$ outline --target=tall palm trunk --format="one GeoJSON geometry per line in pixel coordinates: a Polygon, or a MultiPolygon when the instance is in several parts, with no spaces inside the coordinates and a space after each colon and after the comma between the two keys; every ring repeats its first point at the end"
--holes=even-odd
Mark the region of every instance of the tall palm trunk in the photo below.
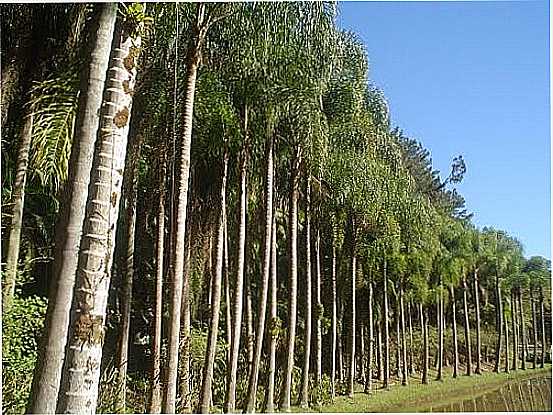
{"type": "Polygon", "coordinates": [[[298,146],[295,153],[293,161],[290,181],[289,208],[289,230],[288,234],[289,252],[289,273],[288,324],[287,337],[286,360],[282,390],[282,398],[281,411],[290,412],[291,387],[293,364],[294,366],[294,354],[296,323],[297,297],[297,217],[298,189],[300,154],[298,146]]]}
{"type": "Polygon", "coordinates": [[[223,278],[225,302],[225,332],[227,344],[228,345],[227,352],[227,365],[230,364],[230,355],[231,351],[230,349],[232,342],[232,323],[230,297],[230,284],[229,273],[228,236],[227,215],[225,215],[224,222],[224,234],[223,239],[224,243],[223,250],[223,278]]]}
{"type": "Polygon", "coordinates": [[[277,304],[277,246],[277,234],[276,213],[276,209],[274,209],[272,220],[272,247],[271,282],[270,280],[271,294],[270,323],[269,328],[269,364],[265,411],[269,413],[275,412],[274,398],[275,390],[276,355],[276,350],[278,335],[277,304]]]}
{"type": "Polygon", "coordinates": [[[266,156],[267,160],[266,173],[265,206],[265,225],[262,266],[262,270],[261,293],[258,304],[258,323],[256,333],[256,338],[254,355],[252,369],[250,374],[247,397],[246,412],[251,413],[255,412],[259,369],[261,358],[263,341],[265,334],[265,321],[271,262],[271,246],[272,226],[273,204],[273,178],[274,174],[273,159],[273,144],[272,135],[269,134],[266,146],[266,156]]]}
{"type": "Polygon", "coordinates": [[[406,333],[405,311],[404,304],[404,295],[403,286],[400,282],[400,306],[401,324],[402,358],[402,379],[401,381],[403,386],[408,385],[408,375],[407,356],[406,333]]]}
{"type": "Polygon", "coordinates": [[[531,285],[529,290],[530,294],[530,298],[532,315],[532,322],[533,344],[533,353],[532,368],[536,370],[537,364],[537,345],[538,341],[537,324],[537,316],[535,304],[534,289],[531,285]]]}
{"type": "Polygon", "coordinates": [[[336,277],[336,260],[335,231],[333,228],[332,245],[332,262],[331,266],[332,302],[332,320],[331,324],[332,328],[331,351],[331,394],[333,400],[336,393],[335,387],[336,373],[337,336],[337,300],[336,277]]]}
{"type": "Polygon", "coordinates": [[[522,340],[521,368],[522,370],[526,370],[526,350],[527,346],[526,333],[526,326],[524,318],[524,314],[522,300],[522,291],[520,287],[517,290],[518,307],[520,319],[520,329],[522,340]]]}
{"type": "Polygon", "coordinates": [[[411,301],[408,301],[407,304],[408,319],[409,327],[409,340],[408,363],[408,372],[411,376],[414,372],[413,361],[413,331],[412,320],[411,305],[411,301]]]}
{"type": "Polygon", "coordinates": [[[126,252],[123,287],[122,318],[119,341],[117,361],[118,375],[118,394],[116,406],[117,412],[124,412],[126,404],[126,383],[128,363],[128,348],[130,329],[132,295],[134,271],[135,232],[138,177],[138,165],[143,138],[140,127],[139,131],[134,131],[130,140],[125,169],[126,173],[123,180],[123,195],[126,199],[125,226],[126,252]]]}
{"type": "Polygon", "coordinates": [[[139,51],[140,37],[134,39],[125,31],[122,22],[116,26],[112,46],[100,121],[98,142],[95,149],[82,238],[81,240],[69,330],[69,343],[63,368],[61,385],[58,397],[57,412],[66,413],[94,413],[97,402],[103,339],[105,331],[104,323],[105,319],[119,207],[132,102],[132,91],[134,87],[136,74],[136,61],[139,51]]]}
{"type": "Polygon", "coordinates": [[[373,295],[372,276],[372,272],[369,277],[368,288],[368,331],[369,329],[368,338],[368,349],[367,364],[365,381],[365,385],[364,389],[365,393],[370,394],[372,390],[373,354],[374,343],[373,338],[374,334],[373,313],[373,295]]]}
{"type": "Polygon", "coordinates": [[[377,357],[376,355],[377,361],[377,377],[379,381],[382,381],[384,376],[383,375],[383,363],[382,340],[382,318],[380,318],[377,323],[377,357]]]}
{"type": "Polygon", "coordinates": [[[496,302],[496,318],[497,338],[495,354],[495,361],[494,372],[499,373],[500,367],[500,359],[502,351],[503,345],[503,310],[501,294],[501,290],[499,280],[499,276],[496,272],[495,280],[496,302]]]}
{"type": "Polygon", "coordinates": [[[247,366],[247,372],[249,377],[252,368],[254,349],[254,342],[253,319],[253,306],[252,302],[251,277],[249,273],[246,273],[245,301],[246,337],[247,366]]]}
{"type": "Polygon", "coordinates": [[[342,301],[339,297],[338,307],[339,313],[338,321],[339,321],[338,325],[337,346],[338,375],[338,380],[341,384],[344,379],[344,354],[342,345],[343,329],[342,323],[344,315],[342,301]]]}
{"type": "Polygon", "coordinates": [[[353,234],[354,232],[353,240],[352,256],[351,261],[352,261],[351,270],[351,288],[352,292],[351,305],[351,351],[350,362],[349,385],[349,396],[353,397],[354,392],[355,370],[356,335],[356,274],[357,270],[356,268],[355,239],[355,235],[356,231],[355,227],[355,223],[353,223],[353,234]]]}
{"type": "Polygon", "coordinates": [[[306,286],[305,291],[305,320],[304,343],[304,362],[300,389],[299,404],[301,408],[307,408],[309,404],[309,376],[310,362],[311,340],[311,322],[312,318],[311,307],[312,303],[311,298],[312,294],[311,279],[311,253],[310,232],[311,220],[310,177],[308,172],[306,173],[305,202],[305,248],[306,252],[305,275],[306,286]]]}
{"type": "Polygon", "coordinates": [[[471,377],[472,373],[472,357],[471,350],[470,325],[469,321],[468,300],[468,289],[465,275],[464,274],[462,279],[463,289],[463,300],[464,322],[464,331],[466,354],[466,375],[471,377]]]}
{"type": "Polygon", "coordinates": [[[201,47],[206,35],[207,27],[204,23],[205,4],[198,2],[194,26],[193,35],[188,46],[186,61],[185,90],[183,125],[183,136],[179,144],[180,150],[180,158],[177,165],[178,177],[176,216],[176,224],[174,238],[174,249],[172,249],[171,266],[173,273],[173,289],[170,304],[170,320],[168,336],[167,365],[163,409],[163,413],[174,413],[176,400],[178,367],[179,363],[179,348],[181,324],[182,293],[184,265],[186,224],[190,168],[190,156],[192,132],[192,122],[197,73],[201,54],[201,47]]]}
{"type": "Polygon", "coordinates": [[[429,357],[428,338],[428,317],[427,313],[424,309],[422,303],[419,303],[419,311],[420,315],[421,327],[423,339],[422,376],[422,380],[421,380],[423,384],[428,384],[428,361],[429,357]]]}
{"type": "Polygon", "coordinates": [[[191,373],[190,368],[191,346],[191,314],[189,292],[190,294],[190,285],[191,249],[191,236],[192,232],[191,227],[191,219],[190,214],[192,210],[191,206],[188,206],[187,228],[185,234],[185,251],[183,279],[181,306],[182,323],[181,326],[181,339],[179,351],[180,355],[179,361],[180,367],[180,382],[181,406],[184,413],[190,413],[192,409],[190,390],[190,385],[191,373]]]}
{"type": "Polygon", "coordinates": [[[389,363],[390,357],[389,327],[388,316],[388,308],[387,271],[387,263],[386,258],[384,258],[383,271],[383,296],[384,308],[383,312],[384,338],[384,369],[383,388],[389,388],[390,365],[389,363]]]}
{"type": "Polygon", "coordinates": [[[449,285],[449,291],[451,300],[452,314],[452,329],[453,347],[454,355],[453,360],[454,358],[453,371],[453,376],[455,379],[458,375],[458,368],[459,364],[458,349],[457,333],[456,310],[455,293],[452,285],[449,285]]]}
{"type": "Polygon", "coordinates": [[[220,209],[216,233],[216,260],[215,271],[212,282],[212,301],[211,314],[207,344],[202,376],[202,382],[199,400],[198,411],[201,413],[209,413],[211,404],[213,374],[219,324],[223,258],[223,254],[224,218],[226,214],[226,190],[228,163],[228,154],[226,150],[223,159],[223,164],[219,199],[220,209]]]}
{"type": "Polygon", "coordinates": [[[15,292],[16,279],[18,267],[22,227],[24,202],[25,196],[25,188],[32,134],[33,124],[33,108],[29,107],[26,112],[19,144],[16,165],[16,174],[13,189],[13,208],[12,217],[9,230],[9,237],[7,247],[5,273],[5,277],[3,289],[3,302],[5,309],[9,308],[15,292]]]}
{"type": "Polygon", "coordinates": [[[319,224],[316,235],[315,248],[316,269],[315,292],[316,309],[315,320],[316,339],[315,346],[315,357],[316,379],[317,385],[320,385],[322,381],[322,334],[321,319],[323,316],[323,305],[321,301],[321,274],[320,239],[320,221],[319,224]]]}
{"type": "Polygon", "coordinates": [[[481,328],[480,307],[479,290],[478,267],[474,271],[474,297],[476,313],[476,365],[475,374],[481,374],[481,328]]]}
{"type": "Polygon", "coordinates": [[[159,190],[159,198],[157,224],[156,271],[155,296],[154,327],[153,333],[151,383],[149,404],[147,412],[156,414],[161,412],[161,393],[160,370],[162,326],[163,300],[163,285],[165,234],[165,185],[167,162],[165,151],[163,151],[161,158],[161,162],[159,190]]]}
{"type": "Polygon", "coordinates": [[[439,329],[438,338],[438,369],[437,376],[436,380],[442,380],[443,374],[444,347],[444,308],[443,291],[442,278],[440,275],[440,290],[438,296],[438,331],[439,329]]]}
{"type": "Polygon", "coordinates": [[[540,310],[541,332],[541,353],[540,368],[544,368],[545,361],[546,339],[545,334],[544,305],[544,301],[543,288],[541,285],[539,290],[540,292],[540,310]]]}
{"type": "Polygon", "coordinates": [[[236,268],[236,275],[234,284],[232,326],[230,362],[227,374],[227,385],[225,401],[225,412],[229,413],[235,411],[237,372],[242,323],[243,296],[245,257],[246,224],[247,202],[247,187],[246,183],[247,173],[248,111],[247,107],[244,108],[244,129],[245,139],[240,162],[239,181],[239,226],[236,268]]]}
{"type": "Polygon", "coordinates": [[[516,371],[518,368],[518,345],[519,343],[517,317],[518,313],[517,309],[517,305],[515,291],[514,287],[511,291],[511,305],[512,303],[511,312],[511,318],[513,339],[512,346],[513,344],[512,355],[512,364],[511,368],[516,371]]]}
{"type": "Polygon", "coordinates": [[[400,357],[402,353],[401,348],[401,333],[400,328],[401,318],[399,292],[399,285],[396,289],[396,296],[395,300],[396,304],[395,311],[396,337],[395,335],[396,344],[395,355],[396,371],[396,375],[400,380],[401,376],[401,359],[400,357]]]}
{"type": "Polygon", "coordinates": [[[505,373],[509,373],[509,342],[508,327],[509,329],[508,321],[505,308],[504,307],[503,312],[504,331],[505,351],[505,373]]]}

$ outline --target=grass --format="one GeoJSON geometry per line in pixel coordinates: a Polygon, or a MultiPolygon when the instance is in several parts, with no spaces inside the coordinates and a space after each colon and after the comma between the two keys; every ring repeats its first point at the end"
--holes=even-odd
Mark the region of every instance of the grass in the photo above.
{"type": "Polygon", "coordinates": [[[551,375],[552,365],[548,364],[544,369],[534,369],[518,370],[509,374],[503,373],[496,374],[489,370],[480,375],[467,376],[461,375],[455,380],[451,375],[451,369],[444,369],[444,377],[442,381],[434,381],[436,372],[431,370],[429,374],[430,383],[426,385],[421,384],[419,377],[410,377],[408,386],[402,386],[396,383],[387,390],[376,388],[370,396],[361,392],[361,385],[358,385],[359,392],[354,394],[353,398],[342,396],[337,397],[332,404],[316,408],[302,409],[298,407],[293,407],[292,412],[327,412],[331,413],[370,412],[421,412],[427,410],[431,407],[436,407],[453,403],[469,398],[477,397],[492,391],[509,381],[526,379],[546,374],[551,375]]]}

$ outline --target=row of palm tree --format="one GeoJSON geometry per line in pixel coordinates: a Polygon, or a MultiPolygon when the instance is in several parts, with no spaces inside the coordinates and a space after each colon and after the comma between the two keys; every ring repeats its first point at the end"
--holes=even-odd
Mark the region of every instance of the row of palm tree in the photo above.
{"type": "Polygon", "coordinates": [[[148,378],[147,413],[210,412],[216,405],[226,412],[289,411],[292,405],[321,405],[324,395],[355,394],[359,382],[371,394],[378,379],[386,389],[397,379],[405,386],[419,371],[422,383],[429,383],[431,320],[436,322],[436,379],[443,379],[447,354],[445,336],[451,326],[453,377],[459,376],[461,358],[468,375],[484,371],[482,328],[495,316],[495,371],[527,368],[528,332],[533,335],[533,367],[544,366],[547,350],[546,310],[549,306],[549,262],[540,256],[525,260],[521,243],[501,230],[475,227],[456,188],[467,170],[461,155],[453,160],[450,173],[444,180],[432,166],[429,150],[391,125],[388,105],[381,91],[369,82],[367,55],[358,37],[337,27],[335,3],[266,3],[106,4],[53,6],[2,6],[2,18],[19,34],[2,41],[16,63],[2,66],[2,91],[26,90],[21,103],[13,95],[3,97],[2,127],[10,133],[21,131],[17,149],[6,152],[11,192],[2,198],[13,203],[3,282],[3,304],[5,313],[33,282],[21,283],[20,251],[34,240],[23,219],[33,209],[24,197],[29,186],[41,189],[31,197],[59,200],[59,209],[51,209],[57,226],[45,226],[51,279],[43,335],[40,341],[27,410],[31,413],[94,413],[102,404],[103,372],[112,363],[117,373],[114,412],[136,409],[131,401],[134,375],[148,378]],[[38,51],[45,33],[51,36],[56,64],[35,73],[25,54],[38,51]],[[461,315],[465,342],[460,352],[457,319],[461,315]],[[63,31],[52,30],[60,13],[67,17],[63,31]],[[147,347],[141,350],[133,339],[144,336],[147,347]],[[417,329],[420,325],[420,354],[415,356],[417,329]],[[493,313],[489,314],[489,293],[493,293],[493,313]],[[531,308],[531,328],[526,317],[531,308]]]}

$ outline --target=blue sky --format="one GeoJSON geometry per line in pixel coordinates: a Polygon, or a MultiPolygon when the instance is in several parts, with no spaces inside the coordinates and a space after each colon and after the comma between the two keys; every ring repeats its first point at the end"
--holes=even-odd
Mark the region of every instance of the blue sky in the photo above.
{"type": "Polygon", "coordinates": [[[529,1],[451,2],[339,2],[338,25],[356,33],[366,46],[369,58],[370,79],[384,91],[389,103],[393,123],[403,129],[408,136],[418,139],[431,151],[435,168],[447,176],[452,158],[462,153],[468,171],[458,189],[466,199],[468,209],[475,214],[474,222],[480,227],[490,225],[506,230],[524,243],[526,256],[536,255],[551,256],[550,177],[549,6],[547,0],[529,1]]]}

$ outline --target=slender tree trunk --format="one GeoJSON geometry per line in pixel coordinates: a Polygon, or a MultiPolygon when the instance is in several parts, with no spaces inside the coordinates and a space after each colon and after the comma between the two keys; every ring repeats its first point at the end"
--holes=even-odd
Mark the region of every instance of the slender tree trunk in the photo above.
{"type": "Polygon", "coordinates": [[[341,384],[344,379],[344,362],[342,342],[343,333],[342,326],[343,317],[344,317],[342,301],[340,297],[338,306],[339,308],[339,316],[337,344],[338,373],[338,379],[341,384]]]}
{"type": "Polygon", "coordinates": [[[444,332],[443,315],[444,311],[443,302],[443,291],[442,278],[440,275],[440,291],[438,295],[438,314],[437,312],[438,320],[438,338],[438,365],[437,380],[442,380],[443,374],[444,347],[444,332]]]}
{"type": "Polygon", "coordinates": [[[56,412],[61,413],[94,413],[96,409],[103,339],[105,331],[104,323],[105,319],[119,207],[132,102],[132,92],[134,88],[136,73],[136,61],[138,57],[140,38],[132,39],[121,25],[117,25],[112,45],[109,68],[101,114],[98,142],[95,149],[82,238],[81,240],[69,330],[69,343],[66,354],[56,412]],[[124,82],[128,88],[123,87],[124,82]]]}
{"type": "Polygon", "coordinates": [[[402,379],[401,381],[403,386],[408,385],[408,373],[407,356],[406,333],[405,315],[404,300],[404,294],[403,287],[404,286],[400,285],[400,304],[401,326],[402,352],[402,379]]]}
{"type": "Polygon", "coordinates": [[[372,276],[372,272],[369,277],[368,288],[368,331],[369,329],[368,338],[368,350],[367,365],[364,389],[365,393],[370,394],[372,391],[373,353],[374,343],[373,338],[374,334],[373,313],[373,297],[372,276]]]}
{"type": "Polygon", "coordinates": [[[206,350],[205,361],[203,369],[202,381],[198,409],[200,413],[210,413],[212,391],[211,390],[212,385],[219,324],[221,290],[223,259],[223,250],[224,218],[226,214],[226,190],[228,163],[228,153],[225,151],[219,197],[220,209],[216,234],[216,259],[215,272],[213,276],[211,317],[210,321],[208,339],[206,350]]]}
{"type": "Polygon", "coordinates": [[[544,305],[544,301],[543,288],[544,287],[540,286],[540,310],[541,332],[541,353],[540,368],[544,368],[545,361],[546,339],[545,334],[544,305]]]}
{"type": "Polygon", "coordinates": [[[245,301],[246,337],[247,366],[247,372],[249,377],[251,371],[253,362],[254,346],[253,312],[252,296],[251,283],[251,275],[246,272],[245,279],[246,283],[245,290],[245,301]]]}
{"type": "Polygon", "coordinates": [[[366,377],[365,368],[365,333],[364,322],[362,321],[358,323],[359,325],[359,345],[360,351],[359,349],[359,354],[355,353],[358,357],[358,361],[357,370],[360,374],[360,378],[363,385],[365,384],[366,380],[365,375],[366,377]]]}
{"type": "Polygon", "coordinates": [[[131,317],[131,310],[134,270],[135,231],[136,223],[136,211],[138,179],[138,165],[143,138],[140,126],[136,132],[134,130],[130,140],[125,169],[126,173],[123,179],[123,195],[125,198],[126,210],[125,215],[126,253],[123,286],[122,320],[121,324],[117,358],[118,378],[118,393],[116,408],[118,413],[124,412],[126,405],[126,383],[128,363],[128,351],[131,317]]]}
{"type": "Polygon", "coordinates": [[[224,244],[223,251],[224,249],[223,260],[223,277],[225,301],[225,324],[226,330],[225,330],[227,345],[228,345],[227,352],[227,365],[230,365],[230,355],[231,351],[230,349],[232,342],[232,319],[231,315],[230,292],[229,266],[228,243],[228,239],[227,214],[225,214],[224,223],[224,234],[223,238],[224,244]]]}
{"type": "Polygon", "coordinates": [[[478,267],[474,271],[474,295],[476,314],[476,344],[476,365],[475,374],[481,374],[481,328],[480,309],[479,290],[478,267]]]}
{"type": "Polygon", "coordinates": [[[522,293],[520,288],[518,288],[517,291],[518,302],[518,306],[520,318],[520,328],[522,340],[522,355],[521,369],[524,370],[526,369],[526,350],[527,346],[526,333],[526,326],[524,318],[524,314],[522,300],[522,293]]]}
{"type": "Polygon", "coordinates": [[[179,144],[180,150],[180,158],[178,162],[178,181],[176,215],[176,226],[174,238],[174,249],[172,249],[171,266],[173,273],[173,289],[170,304],[170,320],[168,336],[168,357],[163,408],[163,413],[175,413],[179,356],[179,341],[181,326],[181,314],[186,224],[190,168],[190,156],[192,132],[192,121],[197,72],[200,60],[201,48],[207,28],[204,24],[205,4],[198,2],[195,22],[196,30],[191,38],[187,53],[186,62],[185,91],[183,125],[183,135],[182,140],[179,144]]]}
{"type": "Polygon", "coordinates": [[[233,323],[230,365],[227,374],[227,386],[225,402],[225,412],[230,413],[235,410],[236,392],[237,372],[242,322],[243,298],[245,259],[246,220],[247,206],[247,187],[246,183],[247,173],[247,154],[248,120],[248,110],[245,106],[244,113],[244,124],[245,144],[243,148],[240,162],[239,195],[239,226],[236,275],[234,284],[233,307],[233,314],[232,319],[233,323]]]}
{"type": "Polygon", "coordinates": [[[147,412],[156,414],[161,412],[161,386],[160,377],[161,373],[160,369],[162,330],[163,296],[164,248],[165,240],[165,180],[167,165],[165,150],[162,154],[159,189],[159,198],[157,224],[156,269],[155,302],[154,323],[152,353],[152,360],[151,383],[149,404],[147,412]]]}
{"type": "Polygon", "coordinates": [[[317,385],[320,385],[322,381],[322,334],[321,319],[323,315],[323,305],[321,301],[321,274],[320,241],[320,223],[317,230],[315,246],[316,268],[315,295],[316,304],[315,325],[316,332],[315,353],[316,381],[317,385]]]}
{"type": "Polygon", "coordinates": [[[356,247],[356,224],[354,220],[352,223],[353,240],[351,264],[351,288],[352,292],[351,303],[351,345],[349,389],[349,396],[353,397],[354,392],[355,370],[356,335],[356,284],[357,264],[357,260],[355,251],[356,247]]]}
{"type": "MultiPolygon", "coordinates": [[[[400,357],[402,352],[401,349],[401,340],[400,325],[401,319],[399,294],[396,294],[395,320],[396,330],[396,344],[395,357],[396,371],[396,375],[400,380],[401,376],[401,359],[400,357]]],[[[397,287],[396,293],[399,293],[399,287],[397,287]]]]}
{"type": "Polygon", "coordinates": [[[273,204],[273,176],[274,172],[273,163],[273,150],[272,135],[268,135],[266,153],[267,162],[266,171],[265,208],[265,226],[263,251],[262,270],[261,290],[258,307],[258,323],[256,333],[256,339],[252,370],[250,374],[247,397],[246,412],[251,413],[255,412],[258,379],[262,350],[263,340],[265,336],[265,321],[271,262],[271,246],[272,226],[273,204]]]}
{"type": "Polygon", "coordinates": [[[518,347],[519,341],[518,337],[517,320],[517,314],[518,316],[516,297],[514,287],[511,291],[511,305],[512,303],[511,312],[511,318],[513,339],[512,360],[512,370],[516,371],[518,368],[518,347]]]}
{"type": "Polygon", "coordinates": [[[449,289],[451,301],[452,313],[452,330],[453,346],[454,356],[453,373],[453,377],[456,378],[458,377],[458,370],[459,362],[458,349],[457,332],[456,311],[455,294],[453,286],[449,285],[449,289]]]}
{"type": "Polygon", "coordinates": [[[377,326],[377,369],[378,381],[382,381],[384,377],[383,374],[383,362],[382,339],[382,320],[379,320],[377,326]]]}
{"type": "Polygon", "coordinates": [[[472,373],[472,357],[471,350],[470,325],[469,321],[468,300],[468,289],[465,275],[462,279],[463,289],[463,300],[464,322],[464,332],[466,352],[466,375],[471,377],[472,373]]]}
{"type": "Polygon", "coordinates": [[[306,252],[305,275],[306,286],[305,293],[305,310],[304,355],[304,362],[300,389],[299,404],[301,408],[307,408],[309,405],[309,375],[310,363],[312,314],[311,309],[312,302],[311,299],[312,294],[311,279],[311,262],[310,223],[311,219],[310,178],[309,173],[306,173],[305,204],[305,246],[306,252]]]}
{"type": "Polygon", "coordinates": [[[331,355],[331,394],[333,400],[336,393],[335,382],[336,384],[336,360],[337,338],[337,301],[336,278],[336,260],[335,231],[333,228],[332,247],[331,281],[332,287],[332,319],[331,326],[332,324],[331,355]]]}
{"type": "Polygon", "coordinates": [[[297,292],[297,214],[299,173],[300,155],[298,147],[294,156],[290,180],[289,223],[289,233],[288,237],[289,245],[289,278],[288,319],[286,360],[282,390],[282,399],[281,410],[285,412],[290,412],[290,406],[292,373],[294,362],[294,353],[296,326],[297,292]]]}
{"type": "MultiPolygon", "coordinates": [[[[182,323],[181,326],[181,339],[179,351],[180,355],[179,364],[180,362],[180,383],[181,405],[183,413],[191,413],[192,407],[190,392],[190,384],[191,374],[190,369],[191,347],[191,321],[190,298],[190,286],[191,246],[192,231],[191,227],[192,221],[190,215],[193,210],[191,206],[188,206],[187,225],[185,235],[185,250],[181,306],[182,323]]],[[[194,178],[192,174],[190,181],[194,178]]]]}
{"type": "Polygon", "coordinates": [[[420,313],[421,325],[423,340],[423,347],[422,382],[424,384],[428,384],[428,362],[429,358],[428,337],[428,316],[427,311],[423,309],[422,303],[419,303],[420,313]]]}
{"type": "Polygon", "coordinates": [[[536,370],[537,364],[537,345],[538,341],[537,324],[537,316],[535,304],[534,292],[534,288],[530,286],[529,292],[530,290],[530,297],[532,316],[532,322],[533,344],[533,355],[532,368],[536,370]]]}
{"type": "Polygon", "coordinates": [[[3,288],[3,302],[5,310],[9,309],[11,302],[14,297],[18,267],[23,217],[23,213],[25,194],[25,188],[31,143],[33,124],[33,111],[30,107],[26,112],[19,144],[16,166],[16,174],[13,189],[13,211],[9,231],[9,237],[7,247],[4,287],[3,288]]]}
{"type": "Polygon", "coordinates": [[[274,398],[275,388],[276,356],[276,349],[278,334],[277,299],[277,234],[276,213],[276,209],[274,209],[272,220],[272,254],[271,279],[270,283],[271,289],[271,298],[270,319],[269,332],[270,336],[269,347],[269,358],[268,381],[266,396],[265,412],[271,413],[275,412],[274,398]]]}
{"type": "Polygon", "coordinates": [[[500,285],[499,280],[498,274],[496,274],[495,280],[496,302],[496,316],[497,340],[495,354],[495,361],[494,372],[499,374],[500,368],[500,359],[503,346],[502,342],[503,336],[503,311],[500,285]]]}
{"type": "Polygon", "coordinates": [[[508,327],[509,329],[508,321],[505,308],[504,307],[503,312],[504,331],[505,349],[505,373],[509,373],[509,342],[508,327]]]}
{"type": "Polygon", "coordinates": [[[409,352],[408,359],[408,372],[411,376],[414,372],[413,361],[413,331],[412,320],[411,305],[411,301],[408,301],[407,304],[408,315],[409,331],[409,349],[408,354],[409,352]]]}
{"type": "Polygon", "coordinates": [[[384,326],[384,372],[383,387],[387,389],[389,385],[390,368],[389,361],[390,352],[389,335],[388,310],[388,304],[387,281],[387,263],[386,258],[384,258],[383,273],[383,280],[384,284],[383,288],[384,310],[383,312],[384,316],[383,322],[384,326]]]}

